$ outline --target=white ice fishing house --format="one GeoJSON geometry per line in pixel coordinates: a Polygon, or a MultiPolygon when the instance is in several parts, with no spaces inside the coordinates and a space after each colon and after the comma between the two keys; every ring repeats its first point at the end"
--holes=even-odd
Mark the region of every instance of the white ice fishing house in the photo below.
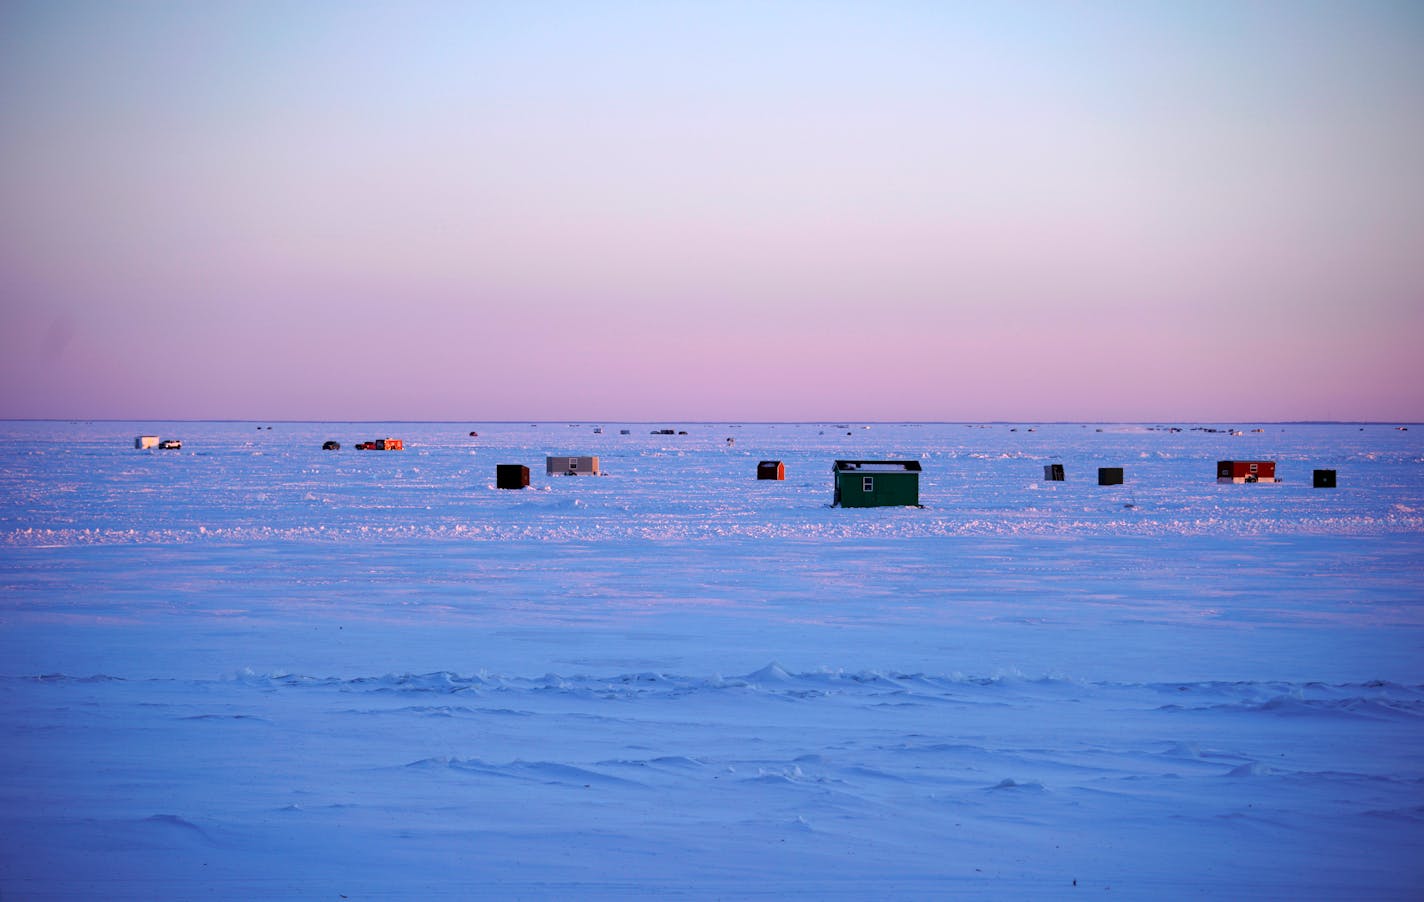
{"type": "Polygon", "coordinates": [[[600,475],[599,460],[598,456],[546,456],[546,475],[600,475]]]}

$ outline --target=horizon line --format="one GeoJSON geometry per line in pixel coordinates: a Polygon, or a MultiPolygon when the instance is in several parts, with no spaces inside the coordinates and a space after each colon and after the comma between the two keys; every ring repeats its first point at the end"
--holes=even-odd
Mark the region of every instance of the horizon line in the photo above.
{"type": "Polygon", "coordinates": [[[604,419],[580,418],[538,419],[335,419],[155,417],[0,417],[0,422],[73,423],[133,423],[148,422],[280,424],[428,424],[551,425],[555,424],[600,426],[611,423],[634,425],[678,424],[697,425],[814,425],[859,424],[904,425],[1149,425],[1242,423],[1268,425],[1424,425],[1424,421],[1385,419],[1340,420],[1336,419],[1314,419],[1262,420],[1222,418],[1213,420],[1195,419],[1143,419],[1139,420],[1105,419],[1075,420],[1015,419],[922,420],[916,419],[862,419],[852,418],[797,420],[667,419],[604,419]]]}

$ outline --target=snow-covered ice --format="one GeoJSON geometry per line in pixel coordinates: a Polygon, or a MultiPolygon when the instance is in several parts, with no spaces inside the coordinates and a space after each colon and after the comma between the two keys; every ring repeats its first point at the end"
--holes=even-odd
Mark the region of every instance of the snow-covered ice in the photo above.
{"type": "Polygon", "coordinates": [[[1127,425],[797,424],[303,424],[299,423],[0,423],[0,892],[0,898],[1061,898],[1081,894],[1134,898],[1417,898],[1424,875],[1424,434],[1385,426],[1208,424],[1243,434],[1127,425]],[[831,509],[830,467],[833,459],[919,459],[923,508],[831,509]],[[1277,460],[1279,485],[1217,485],[1217,459],[1277,460]],[[545,477],[542,458],[597,454],[602,477],[545,477]],[[496,463],[528,464],[534,486],[519,492],[494,488],[496,463]],[[402,452],[356,452],[354,443],[390,435],[406,440],[402,452]],[[134,450],[139,433],[183,439],[182,450],[134,450]],[[755,480],[757,461],[784,460],[785,482],[755,480]],[[1337,469],[1339,489],[1312,489],[1311,469],[1337,469]],[[1124,466],[1125,485],[1097,486],[1098,466],[1124,466]],[[1066,482],[1042,481],[1051,462],[1064,463],[1066,482]]]}

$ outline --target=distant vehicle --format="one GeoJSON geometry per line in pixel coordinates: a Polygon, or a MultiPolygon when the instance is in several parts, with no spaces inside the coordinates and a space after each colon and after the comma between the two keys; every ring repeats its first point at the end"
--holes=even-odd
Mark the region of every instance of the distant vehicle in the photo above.
{"type": "Polygon", "coordinates": [[[181,440],[175,439],[167,439],[160,441],[157,447],[161,449],[166,449],[173,450],[182,448],[182,444],[181,440]]]}

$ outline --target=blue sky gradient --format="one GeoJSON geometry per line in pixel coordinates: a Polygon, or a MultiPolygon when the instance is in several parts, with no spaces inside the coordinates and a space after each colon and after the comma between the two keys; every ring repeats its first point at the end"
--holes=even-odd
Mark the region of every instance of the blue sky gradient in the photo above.
{"type": "Polygon", "coordinates": [[[1410,3],[332,3],[6,3],[0,16],[0,416],[396,419],[1424,419],[1424,178],[1424,7],[1410,3]]]}

